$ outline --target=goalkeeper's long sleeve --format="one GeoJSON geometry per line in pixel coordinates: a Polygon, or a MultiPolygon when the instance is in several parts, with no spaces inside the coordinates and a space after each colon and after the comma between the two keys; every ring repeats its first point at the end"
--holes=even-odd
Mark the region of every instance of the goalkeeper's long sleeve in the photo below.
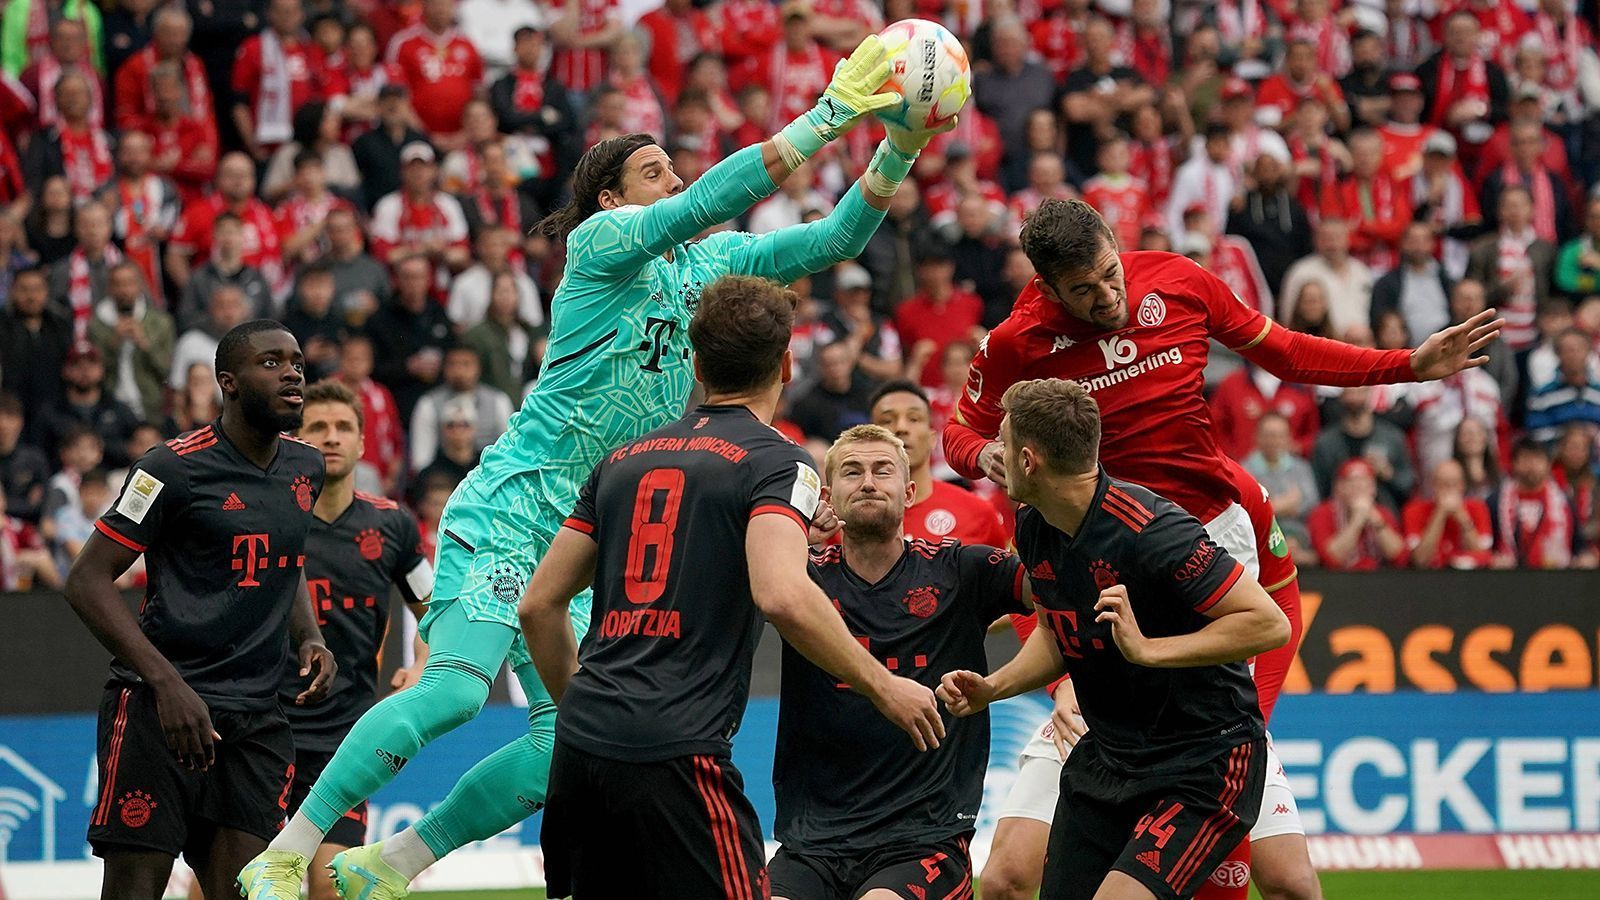
{"type": "Polygon", "coordinates": [[[818,221],[786,227],[755,238],[732,254],[729,261],[732,272],[764,277],[785,284],[805,275],[819,271],[837,262],[858,257],[885,216],[885,212],[867,204],[860,185],[853,184],[838,205],[829,215],[818,221]]]}

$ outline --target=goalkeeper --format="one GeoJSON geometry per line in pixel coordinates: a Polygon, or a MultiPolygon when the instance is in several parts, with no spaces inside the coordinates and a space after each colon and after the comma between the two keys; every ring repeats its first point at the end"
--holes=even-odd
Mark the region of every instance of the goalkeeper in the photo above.
{"type": "MultiPolygon", "coordinates": [[[[567,241],[567,269],[553,300],[552,334],[538,383],[501,437],[451,497],[441,522],[434,597],[420,630],[432,649],[416,686],[384,699],[357,722],[281,834],[240,873],[240,887],[249,900],[296,898],[309,860],[332,823],[393,778],[427,743],[476,716],[486,699],[493,677],[508,657],[529,699],[529,730],[467,771],[441,805],[390,841],[345,851],[329,864],[342,895],[373,900],[404,897],[410,880],[449,851],[508,829],[539,808],[545,799],[556,712],[521,639],[516,609],[527,580],[575,503],[580,487],[604,453],[683,414],[693,383],[687,327],[703,288],[727,273],[758,275],[784,283],[859,254],[883,217],[889,201],[932,133],[890,132],[862,176],[827,218],[760,236],[725,231],[691,243],[704,229],[735,217],[775,191],[777,183],[866,114],[901,102],[895,93],[876,94],[890,73],[882,42],[871,35],[840,65],[816,106],[764,143],[735,152],[685,190],[665,151],[648,135],[632,134],[602,141],[586,152],[574,171],[574,200],[540,224],[547,234],[567,241]]],[[[588,624],[588,593],[573,601],[573,621],[580,640],[588,624]]]]}

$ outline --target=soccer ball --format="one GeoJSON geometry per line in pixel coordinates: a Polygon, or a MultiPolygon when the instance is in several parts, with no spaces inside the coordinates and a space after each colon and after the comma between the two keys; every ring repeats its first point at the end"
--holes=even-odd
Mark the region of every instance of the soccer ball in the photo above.
{"type": "Polygon", "coordinates": [[[971,94],[971,71],[967,54],[959,39],[941,24],[921,19],[904,19],[891,24],[880,33],[891,67],[890,77],[880,90],[899,92],[903,98],[902,103],[875,113],[885,124],[908,131],[932,131],[946,125],[964,106],[971,94]]]}

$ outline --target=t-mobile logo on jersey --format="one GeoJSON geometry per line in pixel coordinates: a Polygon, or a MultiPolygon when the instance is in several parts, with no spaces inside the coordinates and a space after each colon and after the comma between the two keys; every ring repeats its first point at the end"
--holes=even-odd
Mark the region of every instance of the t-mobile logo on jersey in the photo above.
{"type": "Polygon", "coordinates": [[[646,337],[635,349],[647,353],[647,360],[639,367],[645,371],[656,373],[662,372],[661,361],[668,349],[667,345],[672,339],[676,331],[677,323],[670,320],[649,317],[646,321],[646,337]]]}
{"type": "Polygon", "coordinates": [[[1104,357],[1106,368],[1111,369],[1116,366],[1126,364],[1134,359],[1138,351],[1135,343],[1126,337],[1115,336],[1108,338],[1100,339],[1098,343],[1104,357]]]}
{"type": "Polygon", "coordinates": [[[269,551],[269,534],[244,534],[234,536],[232,550],[234,557],[231,564],[232,571],[243,571],[244,575],[239,583],[239,587],[256,587],[260,584],[255,577],[257,570],[270,564],[268,557],[269,551]]]}

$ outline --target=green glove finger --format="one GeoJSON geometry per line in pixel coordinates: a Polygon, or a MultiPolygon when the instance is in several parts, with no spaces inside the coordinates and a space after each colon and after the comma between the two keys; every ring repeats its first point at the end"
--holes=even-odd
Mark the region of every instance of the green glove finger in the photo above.
{"type": "Polygon", "coordinates": [[[903,102],[903,96],[897,92],[889,91],[869,95],[864,98],[861,105],[863,113],[871,113],[897,106],[903,102]]]}

